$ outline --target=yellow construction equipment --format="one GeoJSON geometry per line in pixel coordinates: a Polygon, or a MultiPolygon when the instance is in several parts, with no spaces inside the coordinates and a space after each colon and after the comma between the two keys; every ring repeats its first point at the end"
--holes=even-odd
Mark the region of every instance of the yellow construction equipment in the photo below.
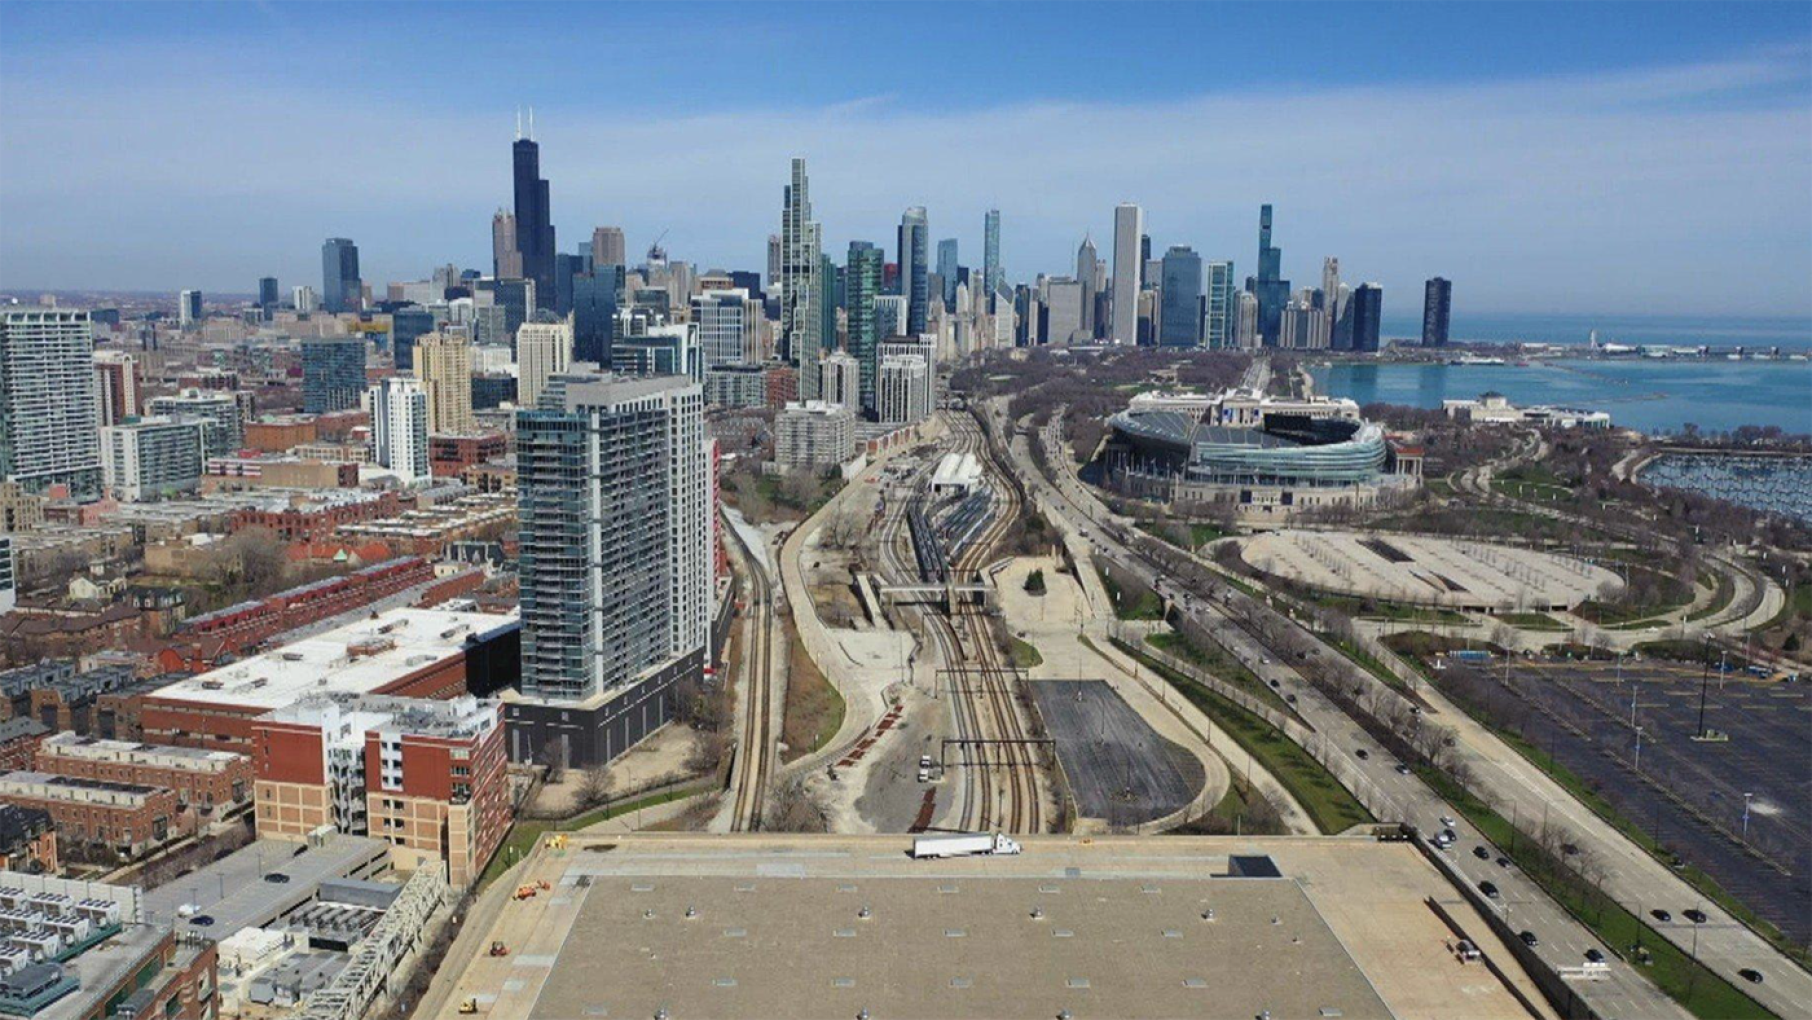
{"type": "Polygon", "coordinates": [[[459,1014],[476,1014],[478,1007],[476,996],[469,996],[462,1000],[458,1010],[459,1014]]]}

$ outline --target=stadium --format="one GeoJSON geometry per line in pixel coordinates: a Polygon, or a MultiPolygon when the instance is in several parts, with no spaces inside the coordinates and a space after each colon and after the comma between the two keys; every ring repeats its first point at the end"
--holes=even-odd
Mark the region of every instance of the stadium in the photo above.
{"type": "Polygon", "coordinates": [[[1111,417],[1105,464],[1108,484],[1127,494],[1170,502],[1233,503],[1244,516],[1281,518],[1305,509],[1374,503],[1382,492],[1420,483],[1420,450],[1390,442],[1380,425],[1351,416],[1318,414],[1300,402],[1280,402],[1262,409],[1251,426],[1210,425],[1217,415],[1135,406],[1111,417]]]}

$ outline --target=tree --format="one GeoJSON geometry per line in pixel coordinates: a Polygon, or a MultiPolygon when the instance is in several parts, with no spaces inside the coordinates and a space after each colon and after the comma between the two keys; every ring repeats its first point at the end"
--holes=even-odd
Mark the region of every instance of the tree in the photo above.
{"type": "Polygon", "coordinates": [[[1028,574],[1024,584],[1024,589],[1027,593],[1037,596],[1041,596],[1046,593],[1046,584],[1043,569],[1035,569],[1028,574]]]}
{"type": "Polygon", "coordinates": [[[582,771],[577,778],[574,797],[578,806],[587,809],[596,807],[608,800],[609,777],[604,766],[593,766],[582,771]]]}

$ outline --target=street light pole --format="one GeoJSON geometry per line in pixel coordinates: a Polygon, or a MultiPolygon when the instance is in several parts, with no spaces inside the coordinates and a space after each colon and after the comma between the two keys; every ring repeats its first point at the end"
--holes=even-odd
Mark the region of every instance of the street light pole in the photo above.
{"type": "Polygon", "coordinates": [[[1747,840],[1748,829],[1749,825],[1751,804],[1754,794],[1746,791],[1743,795],[1744,799],[1744,809],[1742,819],[1742,837],[1747,840]]]}
{"type": "Polygon", "coordinates": [[[1640,774],[1640,762],[1641,740],[1644,729],[1644,727],[1638,726],[1635,731],[1636,735],[1634,768],[1640,774]]]}

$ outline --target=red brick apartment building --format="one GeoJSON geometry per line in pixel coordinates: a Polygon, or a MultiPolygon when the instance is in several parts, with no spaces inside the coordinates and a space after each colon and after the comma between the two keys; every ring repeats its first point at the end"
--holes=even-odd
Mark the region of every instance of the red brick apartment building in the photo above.
{"type": "Polygon", "coordinates": [[[431,473],[437,477],[458,477],[467,468],[505,456],[508,451],[507,437],[502,433],[481,433],[467,435],[431,434],[429,438],[429,456],[431,473]]]}
{"type": "Polygon", "coordinates": [[[167,788],[176,791],[179,808],[228,809],[248,801],[252,792],[253,766],[249,757],[238,753],[156,745],[88,737],[65,731],[42,740],[36,755],[36,769],[43,773],[118,783],[167,788]]]}
{"type": "Polygon", "coordinates": [[[318,695],[271,713],[253,723],[257,830],[261,837],[300,840],[322,825],[387,841],[395,867],[410,871],[426,860],[444,861],[456,888],[475,881],[503,839],[511,821],[501,703],[465,696],[442,702],[390,697],[318,695]]]}
{"type": "Polygon", "coordinates": [[[125,857],[135,857],[157,846],[172,835],[185,831],[175,792],[162,788],[23,771],[0,774],[0,802],[47,812],[54,821],[62,847],[83,844],[107,847],[125,857]]]}

